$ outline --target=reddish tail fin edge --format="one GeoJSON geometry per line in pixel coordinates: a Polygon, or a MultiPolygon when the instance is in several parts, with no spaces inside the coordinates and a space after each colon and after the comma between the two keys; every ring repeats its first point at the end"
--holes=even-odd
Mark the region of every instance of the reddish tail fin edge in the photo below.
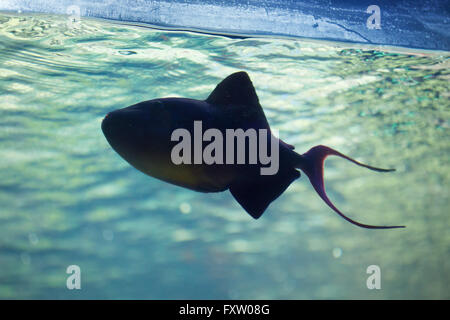
{"type": "Polygon", "coordinates": [[[324,183],[324,162],[327,157],[331,155],[338,156],[352,162],[357,165],[361,166],[374,171],[383,172],[388,172],[395,171],[395,169],[384,169],[371,166],[361,163],[327,146],[320,145],[312,148],[301,156],[306,160],[299,168],[306,174],[315,190],[325,203],[344,219],[353,224],[362,228],[373,229],[384,229],[405,228],[405,226],[377,226],[360,223],[351,219],[346,216],[338,209],[335,206],[329,199],[326,193],[324,183]]]}

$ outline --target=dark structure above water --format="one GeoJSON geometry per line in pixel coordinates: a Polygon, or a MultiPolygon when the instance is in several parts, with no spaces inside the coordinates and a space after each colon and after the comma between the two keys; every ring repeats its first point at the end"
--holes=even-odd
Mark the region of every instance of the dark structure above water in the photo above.
{"type": "Polygon", "coordinates": [[[271,35],[303,37],[384,45],[403,46],[415,48],[442,50],[450,50],[450,0],[399,1],[373,0],[314,0],[310,1],[278,0],[201,0],[77,0],[1,0],[0,10],[27,12],[38,12],[64,14],[71,14],[124,21],[147,23],[160,26],[199,30],[209,32],[254,35],[271,35]]]}

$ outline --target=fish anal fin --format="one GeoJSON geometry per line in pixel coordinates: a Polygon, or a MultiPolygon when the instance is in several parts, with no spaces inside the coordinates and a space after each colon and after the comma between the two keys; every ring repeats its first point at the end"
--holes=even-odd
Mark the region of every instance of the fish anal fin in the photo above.
{"type": "Polygon", "coordinates": [[[264,212],[270,204],[273,201],[283,193],[293,181],[300,177],[300,172],[292,168],[289,169],[281,170],[275,175],[260,175],[253,179],[249,179],[241,180],[231,185],[230,190],[231,193],[238,202],[254,219],[258,219],[264,212]]]}

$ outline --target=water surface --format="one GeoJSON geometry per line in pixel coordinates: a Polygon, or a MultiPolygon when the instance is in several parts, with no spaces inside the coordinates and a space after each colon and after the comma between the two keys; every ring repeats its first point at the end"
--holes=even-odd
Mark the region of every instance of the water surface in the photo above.
{"type": "Polygon", "coordinates": [[[450,298],[449,171],[449,94],[449,53],[304,40],[259,38],[237,39],[211,35],[164,31],[86,19],[73,24],[64,16],[1,13],[0,23],[0,298],[41,298],[228,299],[291,299],[356,298],[381,299],[450,298]],[[331,199],[350,217],[367,224],[408,225],[404,230],[366,230],[355,227],[339,217],[320,200],[304,176],[293,184],[258,220],[253,220],[228,193],[208,194],[197,193],[155,180],[133,169],[110,148],[100,129],[101,120],[107,112],[156,97],[179,96],[204,99],[221,79],[238,70],[248,71],[270,124],[280,132],[280,137],[302,153],[317,144],[326,144],[371,165],[397,168],[396,173],[384,174],[367,171],[335,157],[326,161],[326,186],[331,199]],[[82,290],[66,289],[66,267],[78,264],[82,271],[82,290]],[[381,267],[382,290],[368,290],[366,268],[374,264],[381,267]]]}

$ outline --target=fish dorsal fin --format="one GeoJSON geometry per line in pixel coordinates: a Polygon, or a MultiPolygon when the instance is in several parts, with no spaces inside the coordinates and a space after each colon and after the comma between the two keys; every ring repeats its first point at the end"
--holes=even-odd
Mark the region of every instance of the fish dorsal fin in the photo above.
{"type": "Polygon", "coordinates": [[[280,196],[294,180],[300,177],[300,172],[292,168],[280,169],[276,175],[258,175],[252,179],[248,179],[235,182],[230,187],[230,192],[239,203],[254,219],[258,219],[264,212],[271,202],[280,196]]]}
{"type": "Polygon", "coordinates": [[[265,128],[270,129],[268,123],[258,99],[255,89],[247,73],[242,71],[231,74],[219,83],[206,100],[210,104],[217,106],[221,109],[225,108],[232,117],[232,123],[238,127],[244,129],[248,127],[259,128],[265,128]]]}
{"type": "Polygon", "coordinates": [[[259,102],[256,92],[250,79],[246,72],[240,71],[242,72],[237,72],[230,75],[220,82],[208,97],[206,101],[211,104],[227,106],[228,105],[244,105],[250,107],[256,107],[261,108],[259,102]]]}

